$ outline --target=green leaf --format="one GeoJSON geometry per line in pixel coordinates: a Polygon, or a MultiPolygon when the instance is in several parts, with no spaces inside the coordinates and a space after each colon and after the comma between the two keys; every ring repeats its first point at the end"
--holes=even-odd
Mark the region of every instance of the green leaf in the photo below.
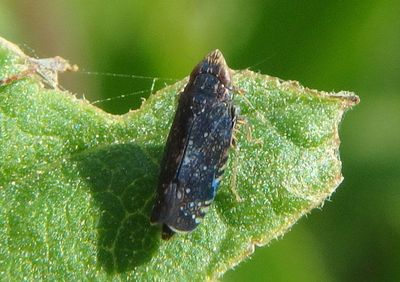
{"type": "Polygon", "coordinates": [[[203,223],[192,234],[177,235],[170,241],[161,241],[159,227],[149,225],[149,217],[156,189],[160,158],[175,109],[175,97],[185,84],[186,79],[163,89],[145,101],[140,109],[121,116],[110,115],[65,91],[46,89],[38,75],[20,76],[14,82],[5,80],[32,67],[17,46],[0,39],[0,79],[4,82],[0,89],[0,272],[5,279],[30,280],[42,279],[51,280],[114,279],[187,281],[217,278],[253,252],[255,245],[263,245],[284,234],[301,216],[322,205],[342,181],[339,148],[338,126],[345,111],[358,102],[358,97],[349,92],[329,93],[306,89],[295,82],[288,82],[249,71],[237,71],[233,77],[238,92],[235,96],[235,102],[240,108],[245,125],[238,125],[235,133],[236,147],[231,150],[229,163],[217,197],[203,223]]]}

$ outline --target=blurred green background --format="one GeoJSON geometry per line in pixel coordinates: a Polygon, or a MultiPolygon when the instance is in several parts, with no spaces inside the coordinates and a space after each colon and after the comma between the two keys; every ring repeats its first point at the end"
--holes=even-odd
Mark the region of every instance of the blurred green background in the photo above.
{"type": "MultiPolygon", "coordinates": [[[[79,65],[85,71],[133,74],[180,79],[189,74],[193,66],[210,50],[217,48],[222,50],[230,66],[235,69],[248,68],[285,79],[297,80],[307,87],[328,91],[348,90],[356,92],[361,97],[361,104],[347,114],[340,130],[344,182],[322,209],[313,211],[309,216],[300,220],[282,240],[274,241],[269,247],[257,248],[255,254],[223,277],[223,281],[241,281],[248,279],[255,281],[400,281],[400,33],[400,1],[266,1],[258,0],[236,1],[66,1],[9,1],[0,1],[0,35],[17,44],[29,54],[44,57],[60,55],[79,65]]],[[[153,80],[123,78],[101,75],[89,75],[82,73],[62,75],[62,86],[92,101],[143,90],[149,90],[153,80]]],[[[139,96],[103,102],[99,106],[111,113],[123,113],[140,105],[141,101],[139,96]]],[[[170,80],[158,80],[155,88],[160,88],[170,80]]]]}

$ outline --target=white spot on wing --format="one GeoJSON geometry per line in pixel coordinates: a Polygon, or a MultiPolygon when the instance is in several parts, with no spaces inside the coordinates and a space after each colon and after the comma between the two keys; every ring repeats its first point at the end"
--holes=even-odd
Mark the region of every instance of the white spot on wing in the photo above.
{"type": "Polygon", "coordinates": [[[184,165],[188,165],[186,164],[190,163],[190,161],[189,157],[185,156],[183,163],[184,165]]]}

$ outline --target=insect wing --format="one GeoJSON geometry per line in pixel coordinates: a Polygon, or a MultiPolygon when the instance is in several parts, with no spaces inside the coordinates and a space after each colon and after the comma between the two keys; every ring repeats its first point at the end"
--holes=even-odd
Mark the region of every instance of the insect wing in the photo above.
{"type": "Polygon", "coordinates": [[[172,209],[175,215],[169,218],[174,221],[166,223],[171,227],[180,231],[191,231],[196,228],[207,211],[209,206],[215,197],[219,182],[219,178],[223,166],[227,158],[227,152],[230,146],[234,118],[232,114],[231,106],[225,102],[218,102],[214,105],[212,101],[209,106],[199,115],[195,116],[188,136],[187,143],[175,181],[177,186],[177,193],[181,193],[183,199],[172,209]]]}

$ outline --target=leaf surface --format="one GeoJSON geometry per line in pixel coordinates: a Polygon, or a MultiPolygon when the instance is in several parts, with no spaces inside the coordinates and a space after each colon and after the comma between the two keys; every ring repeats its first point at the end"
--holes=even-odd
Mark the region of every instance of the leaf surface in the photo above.
{"type": "MultiPolygon", "coordinates": [[[[253,252],[255,245],[263,245],[284,234],[300,217],[316,207],[322,206],[325,199],[330,196],[342,181],[338,129],[344,112],[359,102],[358,97],[349,92],[329,93],[307,89],[297,83],[247,71],[236,71],[233,78],[239,93],[235,95],[235,103],[240,109],[245,124],[238,125],[235,133],[236,147],[231,150],[227,168],[216,199],[204,221],[194,232],[186,235],[178,235],[168,242],[160,241],[160,228],[148,223],[156,189],[160,160],[174,113],[176,96],[186,83],[185,79],[154,94],[139,109],[120,116],[111,115],[65,91],[46,89],[38,75],[29,75],[0,86],[0,275],[9,279],[28,280],[44,279],[53,280],[111,279],[124,280],[163,280],[178,281],[216,279],[253,252]]],[[[28,68],[25,55],[15,45],[0,39],[0,80],[8,78],[28,68]]]]}

